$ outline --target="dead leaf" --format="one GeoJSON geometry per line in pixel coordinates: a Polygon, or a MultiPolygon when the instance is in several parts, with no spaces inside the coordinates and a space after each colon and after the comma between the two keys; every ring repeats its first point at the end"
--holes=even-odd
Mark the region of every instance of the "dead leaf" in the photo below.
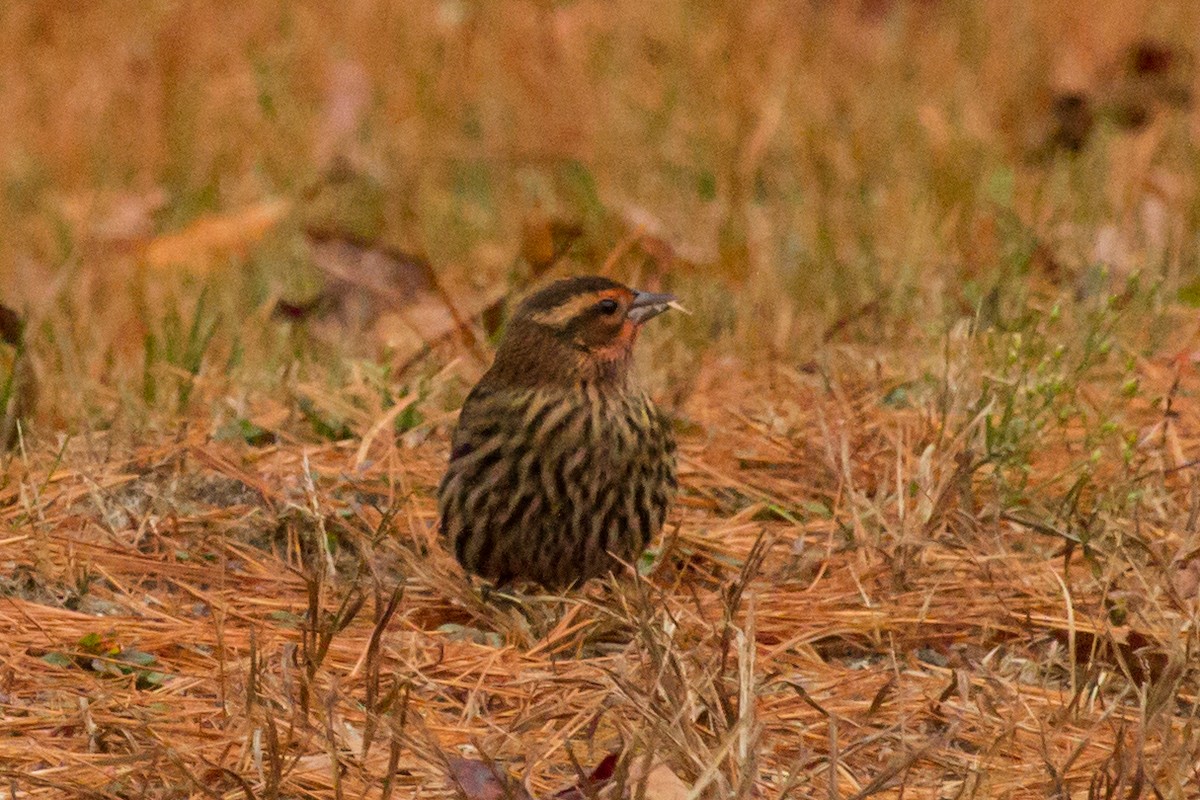
{"type": "Polygon", "coordinates": [[[530,272],[526,280],[535,280],[546,272],[569,250],[571,246],[584,232],[580,223],[549,215],[540,206],[536,206],[526,214],[522,224],[521,254],[530,267],[530,272]]]}
{"type": "Polygon", "coordinates": [[[554,795],[555,800],[583,800],[596,795],[604,800],[625,800],[630,797],[638,797],[647,800],[683,800],[689,796],[690,791],[686,784],[663,762],[656,759],[646,769],[646,761],[637,759],[631,764],[625,780],[620,787],[613,781],[619,759],[618,754],[610,754],[603,759],[589,776],[576,785],[554,795]],[[625,790],[621,797],[617,796],[618,789],[625,790]]]}
{"type": "Polygon", "coordinates": [[[590,796],[589,790],[593,793],[601,789],[613,778],[620,754],[610,753],[594,768],[591,774],[581,779],[576,785],[560,791],[554,795],[555,800],[584,800],[590,796]]]}
{"type": "Polygon", "coordinates": [[[306,232],[315,265],[325,276],[325,290],[317,298],[301,303],[284,302],[276,306],[274,316],[282,319],[333,318],[346,331],[373,334],[378,343],[391,349],[402,360],[458,332],[481,361],[487,361],[472,322],[506,296],[503,288],[481,292],[469,286],[445,286],[441,284],[431,264],[422,257],[344,234],[315,229],[306,232]]]}
{"type": "Polygon", "coordinates": [[[284,199],[270,199],[227,213],[202,216],[181,230],[156,237],[142,250],[146,264],[159,269],[184,265],[200,272],[209,269],[216,259],[233,254],[244,254],[274,229],[291,210],[291,202],[284,199]]]}
{"type": "Polygon", "coordinates": [[[1184,562],[1174,565],[1174,574],[1172,578],[1175,590],[1180,597],[1186,600],[1193,600],[1200,596],[1200,558],[1193,558],[1184,562]]]}
{"type": "Polygon", "coordinates": [[[308,229],[306,239],[313,256],[313,263],[325,277],[327,294],[338,307],[338,314],[351,313],[347,307],[357,302],[363,306],[352,313],[365,317],[345,320],[351,327],[362,328],[380,313],[378,306],[398,308],[416,301],[418,293],[434,291],[433,268],[425,258],[352,236],[320,229],[308,229]]]}
{"type": "Polygon", "coordinates": [[[16,311],[4,305],[0,305],[0,341],[14,347],[19,347],[23,343],[24,329],[24,321],[16,311]]]}
{"type": "Polygon", "coordinates": [[[523,786],[516,784],[495,765],[480,760],[459,758],[448,758],[447,763],[452,781],[467,800],[533,800],[523,786]]]}
{"type": "Polygon", "coordinates": [[[303,321],[315,316],[329,305],[329,298],[324,294],[320,294],[306,301],[292,302],[284,300],[279,300],[272,310],[271,315],[273,319],[285,321],[303,321]]]}
{"type": "MultiPolygon", "coordinates": [[[[644,783],[645,789],[644,794],[638,795],[646,800],[685,800],[689,795],[689,788],[666,764],[660,761],[655,761],[645,776],[644,783]]],[[[634,788],[642,785],[642,778],[636,774],[636,766],[630,770],[630,783],[634,788]]]]}

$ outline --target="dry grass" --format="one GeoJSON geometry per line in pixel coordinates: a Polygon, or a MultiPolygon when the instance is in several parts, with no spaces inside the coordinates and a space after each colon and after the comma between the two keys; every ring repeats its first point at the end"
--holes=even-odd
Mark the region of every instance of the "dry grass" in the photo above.
{"type": "Polygon", "coordinates": [[[29,323],[16,346],[0,345],[6,418],[22,420],[0,484],[0,774],[13,797],[448,797],[447,757],[494,758],[544,798],[611,753],[662,760],[701,797],[1190,798],[1200,777],[1196,661],[1200,557],[1196,349],[1197,248],[1200,81],[1189,52],[1200,17],[1191,3],[827,2],[468,2],[301,4],[101,3],[72,8],[30,1],[0,9],[0,290],[29,323]],[[679,418],[684,492],[652,570],[560,597],[481,595],[436,544],[433,494],[457,402],[486,363],[486,336],[461,320],[544,266],[552,220],[580,235],[555,271],[597,271],[674,288],[697,313],[658,323],[640,353],[647,382],[679,418]],[[379,293],[322,321],[285,322],[272,315],[277,299],[306,300],[323,284],[300,231],[334,229],[426,256],[437,277],[421,311],[448,335],[432,347],[379,309],[379,293]],[[1085,97],[1091,127],[1065,96],[1085,97]]]}
{"type": "MultiPolygon", "coordinates": [[[[1186,548],[1179,531],[1126,527],[1110,533],[1090,558],[1063,548],[1067,538],[966,512],[948,463],[921,464],[910,446],[936,434],[917,415],[881,412],[879,387],[841,384],[832,397],[817,378],[790,375],[761,401],[735,400],[710,371],[689,409],[704,431],[684,438],[686,499],[667,553],[648,579],[593,587],[577,595],[482,602],[433,543],[432,485],[442,465],[442,443],[381,447],[367,468],[353,468],[354,445],[279,445],[252,451],[192,434],[164,446],[138,448],[126,462],[50,471],[49,457],[13,465],[21,477],[7,493],[6,582],[2,760],[20,795],[169,796],[206,792],[227,796],[378,796],[390,774],[396,796],[443,793],[443,753],[478,752],[526,771],[539,792],[574,782],[570,755],[589,765],[611,751],[656,752],[689,782],[705,775],[715,796],[828,796],[831,770],[839,797],[913,792],[982,797],[1085,796],[1089,786],[1151,787],[1175,797],[1194,779],[1196,685],[1190,664],[1196,604],[1173,593],[1175,567],[1154,559],[1186,548]],[[903,512],[889,486],[928,480],[957,496],[903,512]],[[768,518],[798,497],[829,497],[833,516],[796,525],[768,518]],[[104,664],[125,664],[132,652],[152,655],[153,662],[108,674],[104,664]],[[1114,621],[1117,602],[1129,605],[1126,620],[1114,621]],[[857,504],[874,496],[873,519],[857,504]]],[[[1186,413],[1176,429],[1183,442],[1196,441],[1200,420],[1186,413]]]]}

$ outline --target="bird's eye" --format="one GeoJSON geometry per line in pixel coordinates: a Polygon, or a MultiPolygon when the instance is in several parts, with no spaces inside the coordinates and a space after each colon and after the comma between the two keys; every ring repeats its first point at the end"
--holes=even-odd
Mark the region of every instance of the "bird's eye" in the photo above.
{"type": "Polygon", "coordinates": [[[614,313],[618,310],[619,306],[618,302],[613,299],[603,299],[596,305],[596,309],[603,315],[610,315],[614,313]]]}

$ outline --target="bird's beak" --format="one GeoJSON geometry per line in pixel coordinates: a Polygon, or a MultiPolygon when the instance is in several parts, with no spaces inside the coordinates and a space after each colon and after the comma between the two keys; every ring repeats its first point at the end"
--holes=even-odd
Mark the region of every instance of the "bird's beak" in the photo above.
{"type": "Polygon", "coordinates": [[[675,296],[670,294],[663,294],[635,291],[635,295],[627,314],[628,319],[639,325],[671,308],[687,312],[678,302],[675,296]]]}

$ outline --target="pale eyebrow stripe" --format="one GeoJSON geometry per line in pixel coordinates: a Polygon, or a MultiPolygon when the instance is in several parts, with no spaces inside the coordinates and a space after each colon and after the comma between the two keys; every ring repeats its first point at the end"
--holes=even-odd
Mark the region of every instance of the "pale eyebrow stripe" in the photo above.
{"type": "Polygon", "coordinates": [[[594,294],[589,293],[572,297],[550,309],[533,314],[529,318],[537,323],[560,328],[584,310],[598,301],[594,294]]]}

